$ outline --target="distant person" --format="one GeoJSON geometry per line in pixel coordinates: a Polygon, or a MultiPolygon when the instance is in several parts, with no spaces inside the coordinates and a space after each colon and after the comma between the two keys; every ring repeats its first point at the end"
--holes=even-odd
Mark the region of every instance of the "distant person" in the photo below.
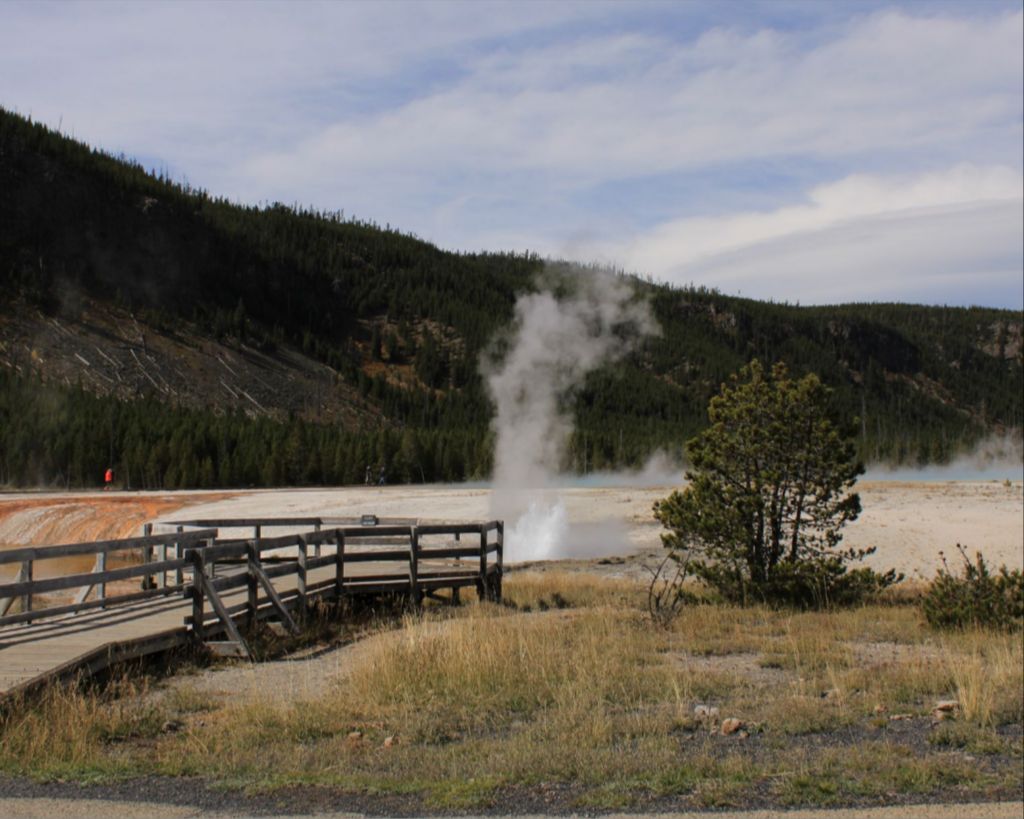
{"type": "Polygon", "coordinates": [[[386,483],[386,471],[384,466],[382,466],[379,473],[378,485],[383,487],[386,483]]]}
{"type": "Polygon", "coordinates": [[[109,491],[112,487],[113,480],[114,474],[112,468],[108,467],[105,472],[104,479],[104,491],[109,491]]]}
{"type": "Polygon", "coordinates": [[[367,465],[365,470],[364,483],[367,486],[372,485],[372,470],[370,465],[367,465]]]}

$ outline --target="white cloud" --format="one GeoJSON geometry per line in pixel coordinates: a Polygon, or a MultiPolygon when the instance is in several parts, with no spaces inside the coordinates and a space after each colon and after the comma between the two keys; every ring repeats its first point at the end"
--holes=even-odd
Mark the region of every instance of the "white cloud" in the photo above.
{"type": "Polygon", "coordinates": [[[255,158],[248,170],[272,183],[278,176],[317,176],[326,168],[341,174],[416,169],[439,160],[462,171],[489,174],[499,169],[545,171],[571,184],[634,174],[658,173],[759,158],[801,155],[844,157],[874,151],[921,149],[938,153],[961,149],[963,141],[992,140],[1006,150],[1020,135],[1020,81],[1006,80],[1021,75],[1022,14],[982,19],[920,19],[890,12],[857,22],[839,36],[806,51],[798,48],[797,36],[766,32],[748,35],[715,30],[691,43],[640,35],[608,36],[496,54],[476,61],[464,80],[377,115],[342,118],[296,145],[255,158]]]}
{"type": "Polygon", "coordinates": [[[375,93],[376,88],[427,60],[447,59],[457,63],[476,40],[512,36],[582,16],[597,17],[600,11],[574,5],[538,4],[526,16],[512,3],[410,2],[400,3],[276,2],[150,2],[0,3],[0,103],[64,128],[100,145],[185,158],[205,169],[225,168],[209,182],[225,183],[238,171],[236,160],[301,140],[310,131],[379,97],[385,106],[393,101],[392,92],[375,93]]]}
{"type": "Polygon", "coordinates": [[[809,302],[921,298],[922,292],[935,294],[931,301],[984,301],[999,291],[1020,293],[1024,234],[1024,177],[1014,168],[959,165],[944,171],[904,177],[854,175],[809,191],[807,202],[770,211],[732,214],[714,218],[682,219],[663,224],[623,246],[607,243],[593,248],[595,254],[678,283],[700,282],[754,297],[809,302]]]}

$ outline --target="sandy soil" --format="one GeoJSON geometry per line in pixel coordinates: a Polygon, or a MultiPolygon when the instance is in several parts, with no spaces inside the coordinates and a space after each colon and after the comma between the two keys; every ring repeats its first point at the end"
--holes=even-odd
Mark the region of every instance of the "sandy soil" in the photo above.
{"type": "MultiPolygon", "coordinates": [[[[455,520],[492,518],[490,489],[469,486],[395,486],[196,493],[28,494],[0,495],[0,547],[126,536],[152,514],[159,521],[200,518],[293,516],[352,517],[370,513],[385,517],[455,520]],[[59,541],[47,537],[59,532],[59,541]]],[[[1024,569],[1024,487],[1021,482],[946,482],[938,483],[874,481],[858,485],[864,511],[859,520],[848,527],[844,543],[855,548],[874,546],[879,550],[867,563],[878,569],[894,567],[912,577],[930,578],[940,564],[940,552],[955,556],[957,542],[971,552],[981,550],[990,564],[1024,569]]],[[[671,491],[671,487],[577,487],[560,490],[570,524],[570,543],[556,557],[640,556],[658,553],[660,528],[650,515],[653,503],[671,491]]],[[[286,530],[270,531],[265,534],[284,534],[286,530]]]]}

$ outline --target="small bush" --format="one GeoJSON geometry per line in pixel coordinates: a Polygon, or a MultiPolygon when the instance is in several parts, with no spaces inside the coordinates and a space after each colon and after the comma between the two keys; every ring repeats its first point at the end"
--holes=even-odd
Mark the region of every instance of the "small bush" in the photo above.
{"type": "Polygon", "coordinates": [[[993,575],[979,551],[974,562],[967,557],[965,549],[957,543],[957,548],[964,561],[963,575],[954,574],[943,555],[941,569],[922,599],[922,610],[929,624],[936,628],[957,629],[978,627],[1017,631],[1024,623],[1024,574],[1019,570],[1010,571],[1004,565],[993,575]]]}
{"type": "Polygon", "coordinates": [[[761,603],[771,606],[781,606],[805,609],[820,609],[858,604],[871,601],[887,588],[904,578],[893,570],[882,573],[866,568],[850,570],[838,556],[815,560],[783,561],[775,567],[770,577],[757,583],[721,564],[694,563],[694,574],[715,590],[727,601],[740,604],[761,603]]]}

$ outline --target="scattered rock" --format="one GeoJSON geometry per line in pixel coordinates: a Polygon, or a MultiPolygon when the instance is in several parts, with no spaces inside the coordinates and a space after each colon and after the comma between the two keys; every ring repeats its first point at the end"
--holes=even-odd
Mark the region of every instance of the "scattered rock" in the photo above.
{"type": "Polygon", "coordinates": [[[894,714],[889,717],[890,721],[896,721],[909,720],[913,718],[913,714],[894,714]]]}
{"type": "Polygon", "coordinates": [[[887,710],[885,706],[881,704],[876,704],[873,709],[873,713],[877,715],[885,714],[887,710]]]}
{"type": "Polygon", "coordinates": [[[744,730],[739,730],[736,735],[739,739],[743,740],[748,739],[750,735],[748,731],[744,730]]]}
{"type": "Polygon", "coordinates": [[[822,692],[821,698],[828,700],[832,700],[837,699],[841,696],[839,689],[833,688],[822,692]]]}
{"type": "Polygon", "coordinates": [[[960,708],[959,702],[955,700],[941,700],[936,703],[932,713],[933,720],[937,722],[955,718],[959,712],[960,708]]]}
{"type": "Polygon", "coordinates": [[[694,707],[694,717],[703,722],[708,722],[717,721],[720,712],[718,707],[703,704],[699,704],[694,707]]]}
{"type": "Polygon", "coordinates": [[[745,724],[742,720],[735,718],[727,718],[722,721],[721,728],[721,735],[730,735],[736,733],[742,729],[745,724]]]}
{"type": "Polygon", "coordinates": [[[397,740],[395,736],[389,736],[384,739],[383,744],[383,748],[390,748],[395,745],[397,740]]]}
{"type": "Polygon", "coordinates": [[[348,741],[356,742],[361,741],[363,737],[363,732],[359,730],[352,730],[347,736],[348,741]]]}
{"type": "Polygon", "coordinates": [[[180,720],[166,720],[162,726],[162,732],[167,733],[176,732],[182,729],[184,725],[180,720]]]}

